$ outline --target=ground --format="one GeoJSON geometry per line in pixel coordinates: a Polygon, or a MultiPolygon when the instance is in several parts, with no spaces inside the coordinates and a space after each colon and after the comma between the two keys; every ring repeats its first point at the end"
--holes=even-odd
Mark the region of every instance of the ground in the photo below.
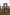
{"type": "Polygon", "coordinates": [[[3,13],[0,13],[0,15],[10,15],[10,12],[5,13],[1,12],[3,13]]]}
{"type": "Polygon", "coordinates": [[[7,13],[1,12],[0,11],[0,15],[10,15],[10,12],[5,12],[7,13]]]}

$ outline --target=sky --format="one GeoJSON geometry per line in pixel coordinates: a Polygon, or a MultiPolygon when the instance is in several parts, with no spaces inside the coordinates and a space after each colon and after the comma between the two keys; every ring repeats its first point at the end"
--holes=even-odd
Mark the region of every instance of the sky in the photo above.
{"type": "Polygon", "coordinates": [[[2,5],[3,7],[3,3],[8,3],[8,6],[10,6],[10,0],[0,0],[1,7],[2,5]]]}

